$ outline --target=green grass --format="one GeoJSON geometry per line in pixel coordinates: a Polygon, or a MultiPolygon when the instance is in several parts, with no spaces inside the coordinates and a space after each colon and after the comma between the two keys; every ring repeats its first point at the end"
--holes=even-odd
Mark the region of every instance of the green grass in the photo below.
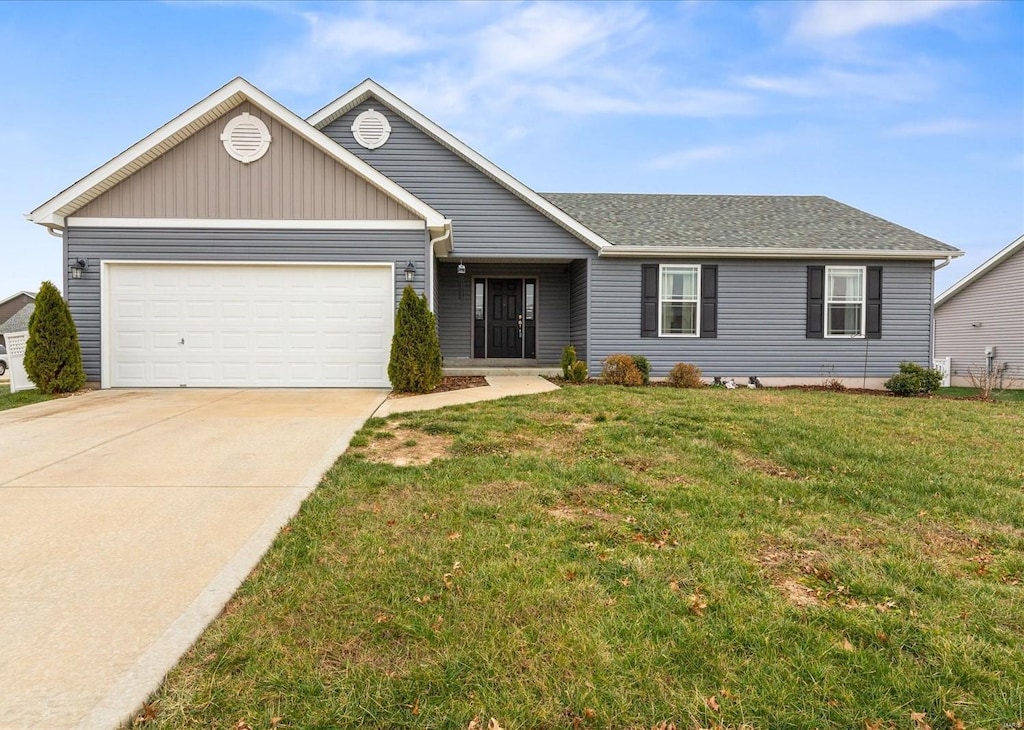
{"type": "Polygon", "coordinates": [[[38,390],[34,389],[12,393],[10,391],[9,385],[5,384],[0,385],[0,411],[21,406],[44,401],[51,399],[53,396],[42,394],[38,390]]]}
{"type": "MultiPolygon", "coordinates": [[[[938,395],[950,397],[965,398],[977,396],[979,391],[975,388],[965,387],[949,387],[945,388],[940,388],[937,392],[938,395]]],[[[1013,390],[1004,390],[993,395],[993,400],[1007,401],[1024,402],[1024,389],[1015,389],[1013,390]]]]}
{"type": "Polygon", "coordinates": [[[307,728],[375,727],[466,728],[475,717],[509,728],[648,728],[669,720],[681,727],[825,728],[912,727],[911,713],[922,713],[935,730],[953,727],[948,711],[971,728],[1017,728],[1024,715],[1024,467],[1020,454],[1024,414],[1015,404],[824,393],[584,387],[535,396],[376,419],[368,423],[227,607],[153,696],[157,727],[272,727],[307,728]],[[425,466],[395,467],[389,461],[425,459],[441,455],[425,466]]]}

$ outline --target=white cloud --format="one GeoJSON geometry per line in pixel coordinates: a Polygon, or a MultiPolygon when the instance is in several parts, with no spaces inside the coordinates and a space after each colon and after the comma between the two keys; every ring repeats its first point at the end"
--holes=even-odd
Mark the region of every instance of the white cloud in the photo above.
{"type": "Polygon", "coordinates": [[[684,149],[650,160],[645,167],[651,170],[669,170],[689,167],[697,163],[718,160],[735,156],[738,152],[737,148],[721,145],[711,145],[684,149]]]}
{"type": "Polygon", "coordinates": [[[926,21],[960,6],[973,4],[967,0],[820,0],[802,6],[791,29],[792,36],[812,40],[825,40],[853,36],[875,28],[909,25],[926,21]]]}
{"type": "Polygon", "coordinates": [[[973,120],[961,118],[943,118],[925,121],[900,124],[890,129],[889,134],[893,136],[914,137],[930,136],[953,135],[968,133],[979,129],[979,123],[973,120]]]}
{"type": "Polygon", "coordinates": [[[813,98],[843,98],[854,99],[863,98],[894,102],[917,101],[928,97],[933,94],[937,84],[935,70],[926,63],[919,62],[913,65],[881,70],[867,69],[854,70],[829,67],[820,68],[800,75],[750,75],[739,77],[736,83],[745,88],[789,96],[813,98]]]}

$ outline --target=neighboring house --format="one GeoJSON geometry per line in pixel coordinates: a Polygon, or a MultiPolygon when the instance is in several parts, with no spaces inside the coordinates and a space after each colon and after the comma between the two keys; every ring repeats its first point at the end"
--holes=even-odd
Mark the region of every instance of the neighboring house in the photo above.
{"type": "Polygon", "coordinates": [[[817,382],[832,376],[878,384],[904,360],[930,362],[933,262],[962,255],[958,249],[823,197],[538,194],[369,79],[303,121],[243,79],[236,79],[29,214],[28,219],[62,234],[69,273],[65,289],[78,328],[87,376],[105,386],[385,386],[395,304],[407,282],[426,297],[437,318],[445,365],[502,364],[556,365],[569,342],[597,374],[603,358],[618,351],[647,355],[657,378],[681,360],[697,364],[707,376],[760,377],[766,382],[817,382]]]}
{"type": "Polygon", "coordinates": [[[8,332],[26,331],[28,327],[28,322],[34,309],[35,294],[26,291],[22,291],[0,301],[0,345],[4,342],[3,335],[8,332]]]}
{"type": "Polygon", "coordinates": [[[970,373],[983,374],[990,366],[1003,372],[1007,381],[1014,380],[1021,383],[1015,387],[1024,387],[1024,234],[936,298],[934,307],[935,329],[935,358],[950,358],[952,385],[970,385],[970,373]]]}

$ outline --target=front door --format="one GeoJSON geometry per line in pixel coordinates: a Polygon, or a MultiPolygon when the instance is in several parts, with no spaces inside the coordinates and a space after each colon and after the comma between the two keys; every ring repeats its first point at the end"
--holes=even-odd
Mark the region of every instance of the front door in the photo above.
{"type": "Polygon", "coordinates": [[[523,358],[523,314],[522,301],[523,279],[488,279],[487,283],[489,308],[487,326],[487,347],[486,356],[490,358],[523,358]]]}

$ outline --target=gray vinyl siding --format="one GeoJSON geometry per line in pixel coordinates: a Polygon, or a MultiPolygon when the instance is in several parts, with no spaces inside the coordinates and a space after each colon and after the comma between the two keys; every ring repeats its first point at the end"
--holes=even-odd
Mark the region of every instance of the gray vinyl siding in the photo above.
{"type": "Polygon", "coordinates": [[[323,128],[323,132],[453,221],[453,257],[550,258],[575,258],[595,254],[594,250],[527,203],[378,101],[370,99],[323,128]],[[388,141],[379,149],[369,150],[355,142],[351,130],[354,118],[367,108],[374,108],[388,118],[392,131],[388,141]]]}
{"type": "Polygon", "coordinates": [[[625,260],[597,259],[591,264],[590,355],[592,373],[599,371],[601,361],[610,354],[621,352],[646,355],[652,362],[652,376],[665,376],[674,364],[682,361],[698,365],[706,376],[813,377],[862,377],[867,353],[867,377],[885,377],[896,371],[902,359],[924,364],[930,363],[932,262],[843,262],[843,265],[883,265],[883,332],[881,340],[851,339],[811,339],[805,338],[807,265],[825,265],[825,261],[755,260],[625,260]],[[718,264],[718,337],[714,339],[688,338],[641,338],[640,333],[641,303],[641,266],[645,263],[718,264]]]}
{"type": "Polygon", "coordinates": [[[423,294],[426,272],[424,231],[360,231],[224,229],[163,229],[75,228],[71,226],[65,232],[67,265],[78,258],[86,259],[88,267],[80,280],[67,280],[66,296],[78,331],[86,374],[90,381],[100,380],[100,325],[101,321],[100,262],[106,260],[333,262],[394,262],[396,303],[405,287],[404,268],[410,259],[417,266],[413,287],[423,294]]]}
{"type": "Polygon", "coordinates": [[[570,266],[570,298],[569,321],[569,341],[574,347],[579,360],[587,361],[588,330],[587,325],[588,303],[588,268],[589,260],[575,260],[570,266]]]}
{"type": "Polygon", "coordinates": [[[509,264],[497,265],[467,265],[468,273],[460,277],[454,264],[439,262],[439,299],[438,320],[442,353],[445,358],[472,358],[474,278],[536,278],[537,360],[543,364],[556,364],[560,361],[562,348],[569,342],[569,274],[567,265],[509,264]]]}
{"type": "Polygon", "coordinates": [[[1015,378],[1024,378],[1024,248],[1022,248],[956,294],[935,310],[935,357],[940,358],[951,357],[952,376],[967,377],[970,369],[986,368],[985,347],[992,346],[996,347],[995,360],[999,363],[1008,363],[1008,375],[1015,378]]]}

